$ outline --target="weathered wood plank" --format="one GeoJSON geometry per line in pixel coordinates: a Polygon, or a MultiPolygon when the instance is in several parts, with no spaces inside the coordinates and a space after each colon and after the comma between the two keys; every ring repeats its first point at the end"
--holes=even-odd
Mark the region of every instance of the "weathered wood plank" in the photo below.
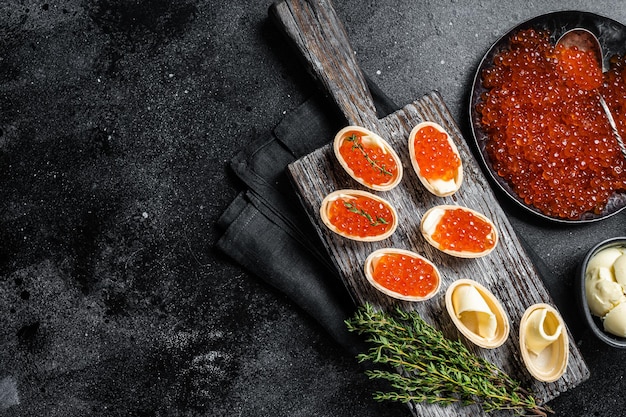
{"type": "MultiPolygon", "coordinates": [[[[503,346],[492,350],[478,348],[466,341],[471,350],[496,364],[534,391],[539,401],[546,402],[587,379],[589,371],[570,334],[570,360],[565,375],[555,383],[541,383],[533,379],[524,368],[519,351],[519,322],[525,309],[532,304],[543,302],[554,305],[537,271],[522,246],[440,95],[435,92],[419,99],[381,120],[377,120],[372,101],[345,34],[330,3],[326,1],[287,0],[274,6],[273,12],[304,55],[317,78],[322,82],[350,123],[373,129],[389,141],[398,153],[405,169],[405,175],[400,185],[392,191],[377,193],[396,206],[400,220],[397,231],[386,241],[368,243],[351,241],[330,232],[321,222],[319,208],[325,195],[341,188],[364,189],[346,174],[335,159],[330,144],[289,165],[288,170],[305,208],[354,300],[360,304],[369,302],[383,309],[398,305],[398,301],[379,292],[368,283],[363,272],[364,260],[373,250],[384,247],[394,247],[412,250],[425,256],[437,265],[443,276],[442,289],[436,297],[421,303],[400,303],[404,308],[418,311],[424,318],[451,338],[465,340],[455,328],[445,309],[444,294],[449,284],[459,278],[471,278],[489,288],[501,301],[509,313],[512,334],[503,346]],[[419,225],[422,215],[431,207],[440,204],[462,205],[477,210],[492,219],[498,229],[500,241],[496,249],[486,257],[475,259],[454,258],[431,247],[420,234],[419,225]],[[412,126],[427,120],[439,123],[450,133],[460,151],[464,164],[465,179],[460,191],[451,197],[439,198],[426,191],[412,169],[409,157],[407,139],[412,126]]],[[[437,406],[421,404],[409,404],[414,414],[424,416],[448,416],[450,410],[437,406]]],[[[474,416],[482,414],[479,408],[454,406],[459,416],[474,416]]]]}
{"type": "Polygon", "coordinates": [[[270,12],[305,60],[314,77],[321,82],[326,91],[332,92],[332,98],[350,123],[374,130],[378,128],[376,109],[365,79],[357,63],[344,26],[337,18],[336,13],[329,0],[300,0],[279,2],[270,7],[270,12]]]}
{"type": "MultiPolygon", "coordinates": [[[[497,364],[530,387],[541,401],[546,402],[588,378],[588,369],[570,336],[570,361],[565,375],[556,382],[547,384],[537,382],[528,375],[521,361],[518,344],[519,321],[525,309],[532,304],[542,302],[554,304],[542,281],[474,160],[454,121],[437,93],[432,93],[382,120],[385,128],[384,134],[398,152],[406,170],[404,179],[396,189],[379,194],[394,204],[401,220],[396,232],[386,241],[368,243],[351,241],[334,234],[324,227],[319,216],[319,207],[324,196],[339,188],[362,188],[342,171],[329,145],[289,165],[288,169],[308,213],[312,219],[348,289],[358,303],[370,302],[384,309],[399,303],[370,287],[363,272],[363,263],[370,252],[381,247],[395,247],[413,250],[433,261],[439,268],[443,276],[442,290],[437,297],[422,303],[402,303],[404,308],[417,310],[428,321],[452,338],[463,338],[457,331],[445,310],[443,295],[448,285],[458,278],[471,278],[485,285],[501,300],[508,312],[512,327],[509,339],[503,346],[493,350],[480,349],[468,344],[475,352],[497,364]],[[500,234],[500,242],[494,251],[486,257],[475,259],[462,259],[449,256],[431,247],[419,233],[419,223],[422,215],[431,207],[440,204],[460,205],[472,208],[486,215],[494,221],[500,234]],[[406,141],[411,126],[425,120],[435,121],[446,127],[451,134],[465,162],[465,180],[459,192],[453,196],[444,198],[433,196],[425,190],[411,168],[406,141]]],[[[470,415],[476,415],[474,411],[468,411],[470,415]]]]}

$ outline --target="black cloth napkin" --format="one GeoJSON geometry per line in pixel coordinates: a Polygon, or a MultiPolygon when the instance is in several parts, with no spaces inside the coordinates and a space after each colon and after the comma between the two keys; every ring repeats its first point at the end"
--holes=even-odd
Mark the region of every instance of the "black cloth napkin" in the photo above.
{"type": "MultiPolygon", "coordinates": [[[[224,232],[215,246],[249,271],[283,293],[317,321],[342,346],[352,353],[362,350],[361,340],[347,330],[344,321],[354,313],[355,306],[298,199],[285,170],[288,164],[332,141],[336,132],[347,124],[336,108],[322,95],[311,98],[289,114],[271,131],[254,140],[234,157],[230,166],[247,188],[240,193],[218,220],[218,225],[224,232]]],[[[380,90],[375,84],[367,80],[380,118],[396,110],[396,106],[380,90]]]]}

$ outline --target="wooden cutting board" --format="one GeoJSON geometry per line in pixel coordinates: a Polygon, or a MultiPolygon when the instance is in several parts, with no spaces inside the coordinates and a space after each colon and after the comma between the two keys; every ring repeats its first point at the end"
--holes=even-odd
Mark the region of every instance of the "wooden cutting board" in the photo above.
{"type": "MultiPolygon", "coordinates": [[[[554,304],[530,258],[525,252],[510,223],[497,201],[485,177],[440,95],[436,91],[407,105],[400,110],[381,119],[377,118],[374,104],[363,75],[359,68],[345,30],[328,0],[284,0],[271,6],[270,15],[304,57],[308,68],[323,86],[345,116],[349,124],[362,126],[378,133],[390,143],[401,157],[405,173],[401,184],[391,191],[376,193],[396,206],[400,220],[398,228],[390,238],[380,242],[367,243],[348,240],[329,231],[321,222],[319,208],[324,197],[337,189],[351,188],[364,189],[343,171],[335,158],[330,144],[292,163],[287,169],[305,208],[355,302],[361,304],[368,302],[385,309],[398,304],[408,310],[416,310],[429,322],[450,338],[462,340],[471,350],[496,364],[532,391],[539,402],[544,403],[587,379],[589,371],[571,335],[568,367],[563,377],[552,383],[541,383],[532,378],[523,365],[519,348],[519,322],[526,308],[535,303],[554,304]],[[486,257],[475,259],[454,258],[431,247],[419,233],[419,224],[422,216],[429,208],[441,204],[461,205],[482,212],[496,224],[500,237],[497,248],[486,257]],[[400,302],[379,292],[368,283],[363,272],[363,264],[370,252],[383,247],[405,248],[421,254],[435,263],[443,276],[442,288],[436,297],[421,303],[400,302]],[[475,347],[458,332],[445,310],[444,293],[449,284],[460,278],[470,278],[486,286],[502,303],[509,315],[512,331],[504,346],[490,350],[475,347]],[[434,196],[424,189],[411,167],[407,142],[412,127],[423,121],[434,121],[444,127],[455,141],[464,163],[464,181],[460,190],[451,197],[442,198],[434,196]]],[[[413,403],[408,406],[416,416],[449,416],[451,410],[460,416],[486,415],[478,406],[461,407],[457,405],[449,407],[413,403]]]]}

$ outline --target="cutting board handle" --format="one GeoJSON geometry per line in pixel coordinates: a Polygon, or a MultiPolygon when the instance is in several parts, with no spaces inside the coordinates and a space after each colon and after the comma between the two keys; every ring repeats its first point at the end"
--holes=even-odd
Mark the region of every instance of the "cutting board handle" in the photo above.
{"type": "Polygon", "coordinates": [[[270,16],[300,52],[314,75],[327,91],[346,118],[349,124],[357,125],[377,131],[378,120],[375,106],[364,76],[357,63],[354,51],[351,46],[345,29],[329,0],[282,0],[271,5],[269,11],[270,16]]]}

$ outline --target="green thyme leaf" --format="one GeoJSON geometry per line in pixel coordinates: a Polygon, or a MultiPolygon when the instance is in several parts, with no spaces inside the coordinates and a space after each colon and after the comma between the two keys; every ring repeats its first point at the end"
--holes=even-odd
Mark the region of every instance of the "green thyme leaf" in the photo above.
{"type": "Polygon", "coordinates": [[[395,391],[374,393],[374,398],[379,401],[424,402],[445,405],[459,403],[465,405],[478,404],[487,412],[509,409],[518,415],[546,416],[553,412],[549,407],[538,405],[534,397],[518,383],[492,363],[471,353],[460,341],[449,340],[438,330],[426,323],[416,311],[407,312],[398,307],[393,313],[376,311],[369,303],[358,308],[353,318],[346,321],[349,330],[366,336],[371,346],[368,352],[359,354],[357,358],[360,362],[367,361],[388,366],[391,368],[365,371],[368,378],[386,380],[395,391]]]}
{"type": "Polygon", "coordinates": [[[346,140],[353,143],[351,149],[360,151],[369,164],[375,169],[384,175],[392,176],[393,174],[387,170],[385,164],[378,165],[368,154],[364,148],[357,135],[353,133],[351,136],[346,138],[346,140]]]}
{"type": "Polygon", "coordinates": [[[388,221],[383,218],[379,216],[375,221],[372,216],[368,213],[362,209],[357,208],[355,204],[344,200],[343,202],[345,207],[351,212],[362,216],[366,218],[369,222],[371,226],[377,226],[383,224],[388,224],[388,221]]]}

